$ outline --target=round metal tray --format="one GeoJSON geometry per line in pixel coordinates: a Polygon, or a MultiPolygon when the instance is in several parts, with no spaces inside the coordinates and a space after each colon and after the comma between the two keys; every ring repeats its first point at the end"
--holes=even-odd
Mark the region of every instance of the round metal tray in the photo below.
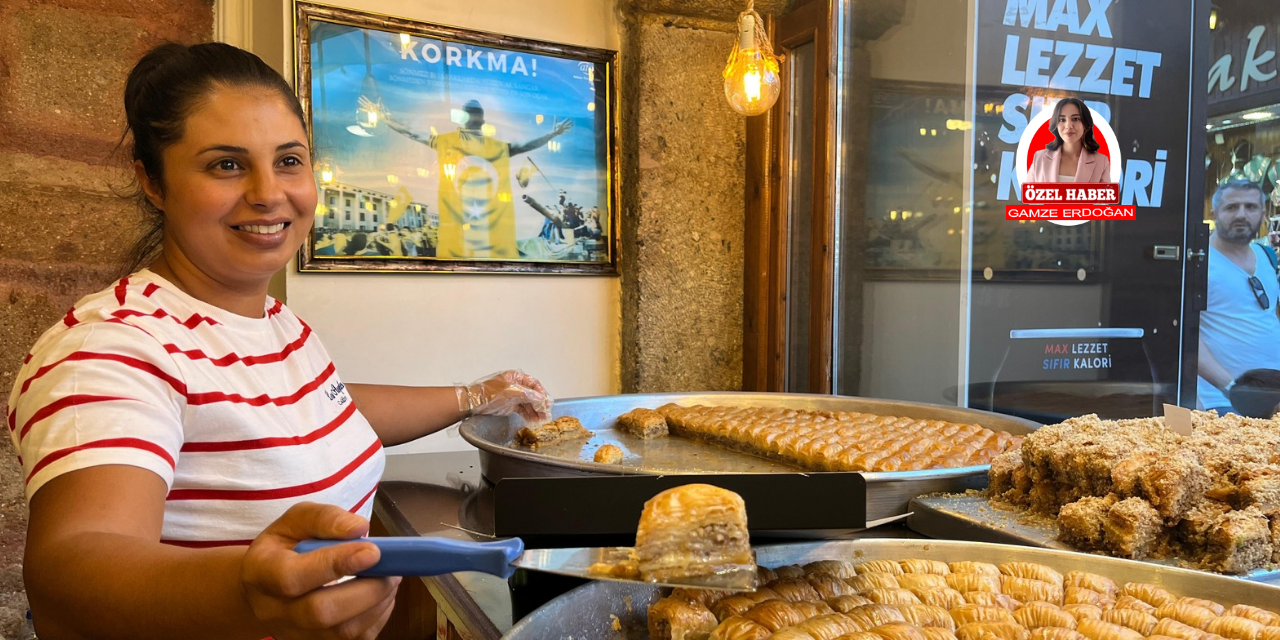
{"type": "MultiPolygon", "coordinates": [[[[573,416],[595,434],[592,438],[542,447],[535,451],[514,444],[515,433],[524,425],[519,416],[476,416],[461,422],[460,436],[479,449],[483,475],[493,483],[509,477],[537,477],[798,472],[796,467],[679,437],[644,441],[613,429],[617,416],[639,407],[656,408],[668,403],[683,405],[781,407],[799,409],[858,412],[982,425],[989,429],[1025,435],[1040,425],[1029,420],[983,411],[909,402],[823,395],[769,393],[711,392],[703,393],[639,394],[570,399],[556,402],[553,417],[573,416]],[[618,446],[627,454],[621,464],[601,464],[591,460],[595,450],[606,443],[618,446]]],[[[926,493],[956,492],[985,486],[988,464],[947,469],[864,473],[868,487],[866,518],[872,520],[904,513],[910,499],[926,493]]]]}
{"type": "MultiPolygon", "coordinates": [[[[1105,575],[1118,583],[1142,582],[1160,585],[1177,595],[1210,599],[1226,605],[1246,604],[1274,610],[1280,606],[1280,587],[1202,572],[1107,557],[1053,550],[983,543],[933,540],[865,539],[855,540],[789,544],[756,548],[758,565],[772,567],[830,559],[864,561],[921,558],[949,562],[966,560],[994,563],[1021,561],[1045,564],[1064,574],[1075,569],[1105,575]]],[[[647,637],[647,609],[662,595],[659,588],[642,584],[611,582],[592,582],[560,596],[526,616],[503,636],[504,640],[640,640],[647,637]]]]}

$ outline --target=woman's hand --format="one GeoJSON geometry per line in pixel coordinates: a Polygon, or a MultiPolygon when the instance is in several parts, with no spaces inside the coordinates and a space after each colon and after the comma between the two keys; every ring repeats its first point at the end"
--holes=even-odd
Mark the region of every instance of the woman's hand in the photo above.
{"type": "Polygon", "coordinates": [[[528,422],[541,422],[549,419],[553,402],[539,381],[521,371],[508,370],[481,379],[469,385],[457,385],[458,407],[465,415],[505,415],[518,412],[528,422]]]}
{"type": "Polygon", "coordinates": [[[357,541],[301,554],[292,551],[297,542],[308,539],[355,539],[367,533],[369,522],[336,506],[311,503],[301,503],[292,507],[268,527],[254,540],[243,559],[241,581],[245,598],[255,615],[276,640],[310,639],[315,638],[349,640],[375,638],[391,614],[400,578],[358,578],[330,586],[325,585],[373,566],[381,556],[377,546],[357,541]]]}

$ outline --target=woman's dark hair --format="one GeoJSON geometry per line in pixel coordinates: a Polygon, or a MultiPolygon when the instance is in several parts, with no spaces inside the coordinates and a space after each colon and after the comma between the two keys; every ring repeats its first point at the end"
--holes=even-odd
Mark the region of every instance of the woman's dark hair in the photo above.
{"type": "MultiPolygon", "coordinates": [[[[298,99],[284,78],[253,53],[222,43],[189,44],[167,43],[154,48],[141,58],[129,74],[125,87],[124,100],[127,127],[119,142],[122,147],[129,141],[130,160],[141,162],[149,179],[163,190],[163,151],[183,138],[185,120],[212,91],[220,87],[259,87],[277,92],[306,129],[306,119],[298,99]]],[[[128,275],[153,260],[163,241],[164,213],[148,200],[140,184],[135,182],[125,195],[136,200],[144,218],[140,236],[122,260],[121,275],[128,275]]]]}
{"type": "Polygon", "coordinates": [[[1066,105],[1071,104],[1076,106],[1080,114],[1081,121],[1085,128],[1082,138],[1083,148],[1089,152],[1097,152],[1100,146],[1094,137],[1094,125],[1089,108],[1078,98],[1071,97],[1059,100],[1055,107],[1050,128],[1055,139],[1045,147],[1050,151],[1056,151],[1062,146],[1063,142],[1058,131],[1058,121],[1062,108],[1066,105]]]}

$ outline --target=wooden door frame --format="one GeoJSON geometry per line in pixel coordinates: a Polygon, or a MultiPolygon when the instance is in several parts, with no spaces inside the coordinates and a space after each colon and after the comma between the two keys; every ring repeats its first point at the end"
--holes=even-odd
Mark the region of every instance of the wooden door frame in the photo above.
{"type": "MultiPolygon", "coordinates": [[[[783,391],[786,384],[786,364],[787,272],[789,239],[788,208],[791,194],[782,162],[789,147],[791,75],[784,67],[781,102],[762,117],[748,118],[746,129],[744,328],[743,389],[762,391],[783,391]]],[[[814,131],[811,211],[814,218],[812,243],[810,325],[809,392],[831,393],[832,329],[835,225],[830,206],[828,159],[829,155],[830,3],[824,0],[812,0],[798,6],[784,16],[766,21],[774,36],[774,49],[785,56],[798,45],[814,43],[814,131]]]]}

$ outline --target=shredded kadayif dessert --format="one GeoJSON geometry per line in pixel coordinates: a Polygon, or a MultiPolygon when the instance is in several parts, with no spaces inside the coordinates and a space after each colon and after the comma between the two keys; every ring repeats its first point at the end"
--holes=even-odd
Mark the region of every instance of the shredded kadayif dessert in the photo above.
{"type": "Polygon", "coordinates": [[[768,407],[738,407],[682,406],[667,404],[658,409],[672,435],[694,439],[764,457],[778,459],[811,471],[891,471],[948,468],[988,464],[1000,453],[1017,447],[1020,437],[974,425],[852,412],[815,411],[768,407]]]}
{"type": "Polygon", "coordinates": [[[1056,515],[1061,539],[1075,548],[1131,558],[1176,557],[1205,569],[1227,573],[1246,573],[1280,560],[1280,421],[1193,411],[1192,435],[1180,435],[1164,427],[1163,417],[1111,421],[1088,415],[1041,428],[1024,439],[1019,449],[1002,454],[991,463],[990,491],[992,498],[1041,513],[1056,515]]]}
{"type": "Polygon", "coordinates": [[[945,563],[934,560],[911,559],[858,562],[830,560],[757,571],[762,587],[749,594],[678,588],[649,608],[648,617],[650,640],[1254,640],[1280,640],[1280,614],[1247,604],[1226,604],[1193,597],[1181,597],[1157,585],[1142,583],[1118,584],[1102,574],[1074,571],[1064,574],[1040,563],[1010,562],[999,565],[966,561],[945,563]]]}

